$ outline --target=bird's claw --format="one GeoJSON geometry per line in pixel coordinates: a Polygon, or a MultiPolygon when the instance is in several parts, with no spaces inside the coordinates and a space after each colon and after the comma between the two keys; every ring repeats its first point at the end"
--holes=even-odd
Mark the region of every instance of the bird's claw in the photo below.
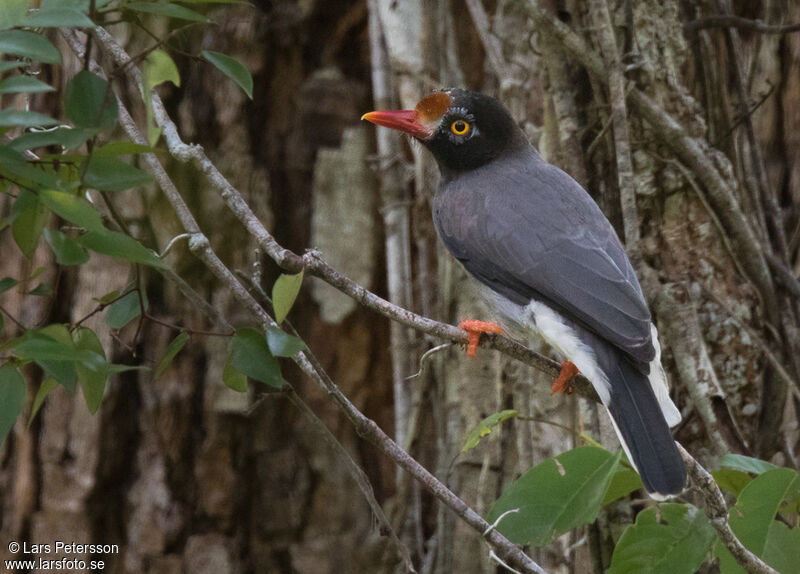
{"type": "Polygon", "coordinates": [[[575,364],[568,360],[564,360],[561,364],[561,370],[551,389],[551,394],[555,394],[559,392],[564,392],[568,394],[572,392],[571,380],[580,373],[575,364]]]}
{"type": "Polygon", "coordinates": [[[470,319],[459,322],[459,328],[467,332],[468,336],[468,343],[467,352],[468,356],[473,357],[476,355],[477,349],[480,339],[481,334],[485,333],[502,334],[503,330],[501,326],[496,323],[470,319]]]}

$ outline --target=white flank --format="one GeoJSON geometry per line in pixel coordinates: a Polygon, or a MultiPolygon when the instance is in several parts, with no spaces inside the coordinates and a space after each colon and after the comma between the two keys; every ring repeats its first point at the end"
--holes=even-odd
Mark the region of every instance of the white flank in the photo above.
{"type": "MultiPolygon", "coordinates": [[[[507,299],[487,289],[488,298],[496,309],[513,325],[518,325],[526,331],[536,332],[551,346],[577,366],[579,370],[592,384],[603,404],[607,407],[610,401],[610,384],[606,375],[598,365],[593,349],[583,343],[575,332],[556,311],[543,303],[532,301],[524,307],[512,303],[507,299]]],[[[661,363],[661,351],[656,328],[651,323],[651,333],[656,357],[651,361],[649,380],[661,410],[669,426],[675,426],[681,419],[681,415],[669,396],[669,390],[665,372],[661,363]]],[[[635,468],[631,454],[613,417],[609,417],[628,459],[635,468]]],[[[657,500],[665,500],[671,497],[649,492],[651,497],[657,500]]]]}
{"type": "Polygon", "coordinates": [[[582,342],[572,328],[567,325],[559,314],[543,303],[532,301],[524,309],[524,316],[547,342],[566,358],[576,365],[580,372],[591,382],[603,404],[607,406],[610,401],[610,384],[606,375],[600,368],[596,360],[594,350],[582,342]]]}
{"type": "Polygon", "coordinates": [[[680,412],[669,396],[669,388],[665,373],[661,361],[661,349],[658,338],[658,333],[655,325],[651,324],[651,335],[653,344],[655,348],[655,356],[650,365],[650,372],[649,379],[659,405],[667,423],[670,428],[678,424],[682,418],[680,412]]]}

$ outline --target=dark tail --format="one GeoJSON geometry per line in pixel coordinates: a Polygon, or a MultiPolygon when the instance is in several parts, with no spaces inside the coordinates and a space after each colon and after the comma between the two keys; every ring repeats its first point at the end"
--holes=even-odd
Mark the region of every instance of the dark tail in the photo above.
{"type": "Polygon", "coordinates": [[[641,372],[616,352],[611,352],[608,361],[600,361],[600,365],[608,377],[611,387],[610,403],[607,407],[628,450],[648,492],[669,495],[677,494],[684,489],[686,481],[686,472],[685,465],[673,439],[647,376],[641,372]]]}

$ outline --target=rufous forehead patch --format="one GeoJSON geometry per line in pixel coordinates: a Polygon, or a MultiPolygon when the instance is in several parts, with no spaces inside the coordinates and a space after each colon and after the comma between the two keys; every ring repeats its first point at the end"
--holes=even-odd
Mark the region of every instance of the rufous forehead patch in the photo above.
{"type": "Polygon", "coordinates": [[[415,107],[418,116],[418,120],[423,123],[428,123],[438,121],[451,106],[449,94],[443,92],[436,92],[419,101],[415,107]]]}

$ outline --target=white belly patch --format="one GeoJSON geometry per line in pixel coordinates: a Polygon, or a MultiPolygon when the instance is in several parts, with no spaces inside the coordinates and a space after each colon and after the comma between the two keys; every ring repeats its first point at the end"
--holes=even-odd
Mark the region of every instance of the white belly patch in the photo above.
{"type": "Polygon", "coordinates": [[[576,365],[579,370],[592,384],[604,405],[608,405],[610,401],[610,385],[606,376],[597,363],[594,352],[590,347],[583,343],[573,329],[565,323],[555,311],[543,303],[532,301],[523,309],[522,316],[528,326],[537,331],[544,340],[566,358],[576,365]]]}

